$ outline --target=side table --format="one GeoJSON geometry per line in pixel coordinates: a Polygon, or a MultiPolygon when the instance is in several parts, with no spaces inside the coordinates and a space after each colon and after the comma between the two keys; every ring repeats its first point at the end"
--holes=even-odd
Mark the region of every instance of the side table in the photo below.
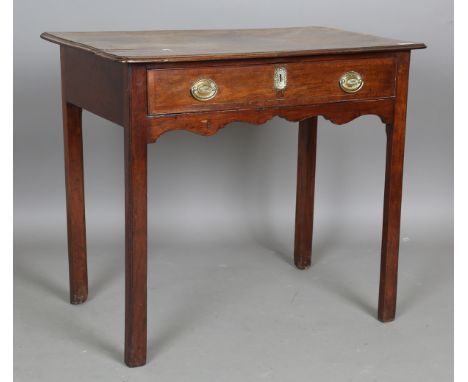
{"type": "Polygon", "coordinates": [[[241,121],[256,124],[264,123],[276,116],[299,123],[294,262],[299,269],[307,269],[311,263],[315,168],[317,137],[317,116],[321,115],[336,124],[343,124],[365,114],[376,114],[386,126],[387,141],[380,283],[378,319],[385,322],[395,318],[404,148],[410,50],[425,48],[424,44],[406,42],[320,27],[236,30],[117,32],[70,32],[42,33],[42,38],[60,45],[67,213],[70,298],[72,304],[84,303],[88,295],[83,170],[82,127],[82,108],[123,127],[125,159],[125,256],[126,260],[125,315],[125,363],[133,367],[145,364],[147,348],[147,145],[156,141],[161,134],[174,130],[188,130],[198,134],[211,135],[230,122],[241,121]]]}

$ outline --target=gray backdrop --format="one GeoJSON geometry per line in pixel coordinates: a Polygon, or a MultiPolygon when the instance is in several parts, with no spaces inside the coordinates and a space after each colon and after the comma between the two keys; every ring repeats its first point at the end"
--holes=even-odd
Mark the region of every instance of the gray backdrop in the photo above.
{"type": "Polygon", "coordinates": [[[323,381],[451,380],[452,370],[453,96],[453,4],[445,0],[391,1],[245,1],[88,1],[16,0],[14,14],[15,370],[17,380],[90,380],[145,380],[150,376],[160,380],[303,380],[312,375],[323,381]],[[398,320],[385,326],[375,321],[384,177],[385,133],[379,118],[367,115],[341,127],[319,118],[313,268],[303,273],[291,267],[294,219],[297,142],[297,125],[277,118],[262,126],[233,123],[208,139],[185,132],[171,132],[149,148],[149,318],[149,365],[132,371],[122,365],[123,328],[124,188],[122,128],[91,114],[84,112],[85,177],[90,289],[90,300],[80,308],[67,306],[66,228],[58,46],[39,40],[42,31],[74,31],[278,27],[319,25],[425,43],[429,49],[413,52],[411,64],[404,184],[398,320]]]}

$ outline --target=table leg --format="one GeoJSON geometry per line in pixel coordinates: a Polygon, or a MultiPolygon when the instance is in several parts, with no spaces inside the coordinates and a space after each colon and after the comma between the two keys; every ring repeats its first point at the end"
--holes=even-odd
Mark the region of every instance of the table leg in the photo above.
{"type": "Polygon", "coordinates": [[[82,108],[69,103],[63,100],[63,121],[64,145],[66,197],[68,249],[69,265],[70,301],[73,304],[79,304],[86,301],[88,293],[86,239],[85,218],[83,160],[82,127],[82,108]]]}
{"type": "Polygon", "coordinates": [[[125,304],[125,361],[128,366],[134,367],[146,364],[147,340],[147,151],[146,132],[143,126],[130,125],[124,128],[125,162],[125,247],[126,269],[125,304]]]}
{"type": "Polygon", "coordinates": [[[295,233],[294,262],[297,268],[302,269],[310,268],[311,260],[313,222],[315,177],[316,159],[317,127],[317,117],[313,117],[299,122],[298,147],[297,182],[296,204],[295,233]]]}
{"type": "Polygon", "coordinates": [[[397,282],[398,260],[400,228],[404,151],[406,119],[406,107],[408,83],[409,61],[409,53],[400,54],[397,77],[396,97],[393,124],[386,125],[387,138],[386,161],[383,224],[381,259],[381,267],[378,314],[378,319],[383,322],[391,321],[395,318],[397,293],[397,282]]]}

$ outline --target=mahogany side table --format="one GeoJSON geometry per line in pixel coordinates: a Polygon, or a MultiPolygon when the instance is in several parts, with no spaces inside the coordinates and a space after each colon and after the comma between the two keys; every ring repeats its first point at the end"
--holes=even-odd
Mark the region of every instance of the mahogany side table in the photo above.
{"type": "Polygon", "coordinates": [[[410,54],[412,49],[426,48],[424,44],[406,42],[320,27],[274,29],[119,32],[74,32],[42,33],[42,38],[60,45],[67,213],[70,298],[72,304],[84,303],[88,294],[83,171],[82,128],[82,108],[123,127],[125,160],[125,363],[132,367],[145,365],[147,349],[147,145],[156,141],[161,134],[173,130],[185,130],[204,135],[211,135],[230,122],[241,121],[256,124],[264,123],[276,116],[299,123],[294,262],[299,269],[307,269],[311,263],[311,258],[317,130],[317,116],[321,115],[336,124],[343,124],[365,114],[376,114],[386,126],[387,142],[378,319],[385,322],[395,318],[406,111],[410,54]]]}

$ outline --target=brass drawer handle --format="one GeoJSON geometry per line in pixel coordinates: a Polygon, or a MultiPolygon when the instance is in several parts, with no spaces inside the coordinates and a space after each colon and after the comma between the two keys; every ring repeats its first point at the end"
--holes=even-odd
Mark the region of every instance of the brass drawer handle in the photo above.
{"type": "Polygon", "coordinates": [[[207,101],[213,99],[216,95],[218,91],[218,87],[215,81],[208,79],[200,79],[193,84],[191,88],[191,93],[194,98],[199,101],[207,101]]]}
{"type": "Polygon", "coordinates": [[[349,71],[341,76],[340,81],[339,79],[339,84],[342,90],[347,93],[355,93],[362,89],[364,82],[361,75],[357,72],[353,71],[349,71]]]}

